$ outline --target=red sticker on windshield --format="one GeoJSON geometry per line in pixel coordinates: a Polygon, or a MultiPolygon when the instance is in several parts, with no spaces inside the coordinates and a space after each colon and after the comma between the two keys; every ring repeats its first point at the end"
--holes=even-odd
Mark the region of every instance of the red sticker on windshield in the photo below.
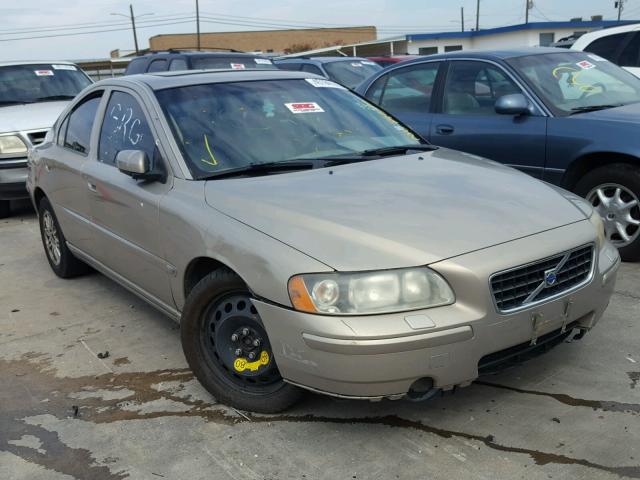
{"type": "Polygon", "coordinates": [[[285,106],[294,114],[302,113],[325,112],[317,103],[313,102],[301,102],[299,103],[285,103],[285,106]]]}
{"type": "Polygon", "coordinates": [[[52,70],[35,70],[34,73],[38,76],[54,76],[54,74],[52,70]]]}
{"type": "Polygon", "coordinates": [[[240,63],[232,63],[230,64],[232,69],[244,69],[246,68],[244,64],[240,63]]]}
{"type": "Polygon", "coordinates": [[[588,69],[595,68],[595,65],[589,62],[589,61],[583,60],[585,61],[578,62],[577,64],[580,68],[584,69],[588,69]]]}

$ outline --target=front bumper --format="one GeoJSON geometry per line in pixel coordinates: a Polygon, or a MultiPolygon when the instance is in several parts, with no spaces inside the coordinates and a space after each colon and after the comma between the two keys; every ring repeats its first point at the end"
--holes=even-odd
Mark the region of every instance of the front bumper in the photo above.
{"type": "Polygon", "coordinates": [[[27,172],[27,166],[22,167],[0,168],[0,200],[12,200],[30,198],[26,188],[27,172]]]}
{"type": "Polygon", "coordinates": [[[483,357],[533,340],[566,325],[588,330],[601,318],[612,294],[620,260],[616,249],[608,243],[597,253],[592,280],[583,287],[546,303],[510,314],[501,314],[496,311],[487,283],[492,273],[540,259],[593,241],[593,228],[588,220],[430,265],[449,281],[457,295],[457,301],[453,305],[412,312],[366,316],[340,317],[306,314],[265,302],[254,301],[267,330],[277,365],[284,379],[294,384],[319,392],[346,397],[373,399],[387,397],[395,398],[405,395],[416,380],[427,377],[432,380],[434,387],[445,389],[467,385],[478,377],[478,364],[483,357]]]}

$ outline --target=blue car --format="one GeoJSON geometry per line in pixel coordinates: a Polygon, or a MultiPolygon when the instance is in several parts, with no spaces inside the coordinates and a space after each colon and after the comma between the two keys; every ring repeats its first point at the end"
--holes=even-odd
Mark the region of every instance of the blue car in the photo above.
{"type": "Polygon", "coordinates": [[[390,67],[374,75],[361,84],[356,91],[394,115],[432,143],[484,157],[509,165],[548,182],[558,185],[588,199],[603,217],[607,236],[619,249],[624,261],[640,260],[640,79],[597,55],[551,48],[528,48],[503,51],[463,51],[424,57],[390,67]]]}
{"type": "Polygon", "coordinates": [[[300,71],[317,74],[336,82],[352,90],[369,77],[378,71],[382,70],[382,67],[376,63],[365,58],[340,56],[342,57],[298,57],[274,60],[274,64],[280,69],[295,71],[300,71]]]}

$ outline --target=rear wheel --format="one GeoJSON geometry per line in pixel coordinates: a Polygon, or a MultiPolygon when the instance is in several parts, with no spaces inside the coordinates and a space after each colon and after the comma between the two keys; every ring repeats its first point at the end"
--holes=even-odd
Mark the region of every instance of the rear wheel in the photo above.
{"type": "Polygon", "coordinates": [[[10,216],[10,201],[8,200],[0,200],[0,218],[6,218],[10,216]]]}
{"type": "Polygon", "coordinates": [[[622,259],[626,261],[635,261],[640,260],[640,169],[626,164],[613,164],[590,171],[576,185],[576,193],[586,198],[594,207],[603,219],[607,238],[619,249],[622,259]]]}
{"type": "Polygon", "coordinates": [[[40,201],[38,210],[39,214],[39,221],[42,240],[47,259],[52,269],[56,275],[62,278],[69,278],[83,274],[89,271],[89,267],[83,262],[74,256],[67,246],[65,238],[48,199],[44,198],[40,201]]]}
{"type": "Polygon", "coordinates": [[[298,400],[301,394],[299,389],[284,382],[277,368],[268,336],[258,313],[251,301],[251,294],[240,278],[231,271],[224,269],[209,274],[194,287],[187,300],[181,322],[181,334],[184,353],[191,368],[204,387],[221,402],[240,409],[264,413],[275,413],[286,409],[298,400]]]}

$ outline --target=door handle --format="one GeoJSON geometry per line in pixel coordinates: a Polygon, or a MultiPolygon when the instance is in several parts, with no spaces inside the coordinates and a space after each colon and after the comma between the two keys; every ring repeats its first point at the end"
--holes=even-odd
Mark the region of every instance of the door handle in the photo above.
{"type": "Polygon", "coordinates": [[[91,182],[87,182],[87,186],[88,190],[92,192],[93,193],[97,193],[97,189],[96,184],[95,184],[91,182]]]}
{"type": "Polygon", "coordinates": [[[444,124],[443,124],[436,126],[436,132],[441,135],[448,135],[453,134],[455,130],[453,126],[444,124]]]}

